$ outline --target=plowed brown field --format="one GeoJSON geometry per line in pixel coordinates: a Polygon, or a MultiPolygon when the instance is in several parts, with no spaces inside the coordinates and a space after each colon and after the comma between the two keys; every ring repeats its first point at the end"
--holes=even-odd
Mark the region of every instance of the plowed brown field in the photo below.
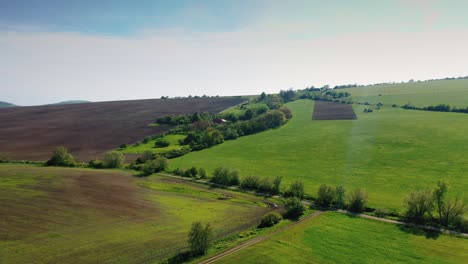
{"type": "Polygon", "coordinates": [[[192,113],[197,112],[219,112],[246,100],[239,97],[220,97],[218,98],[169,99],[163,100],[157,99],[88,103],[68,105],[56,105],[25,107],[17,107],[0,109],[0,155],[16,160],[25,160],[44,161],[48,159],[55,148],[61,145],[66,146],[76,159],[83,161],[101,157],[104,152],[117,148],[121,144],[131,144],[148,136],[166,131],[168,127],[153,127],[147,126],[159,117],[170,114],[192,113]]]}
{"type": "Polygon", "coordinates": [[[314,111],[312,118],[314,120],[349,120],[358,119],[353,109],[351,104],[345,104],[323,101],[315,101],[314,111]]]}

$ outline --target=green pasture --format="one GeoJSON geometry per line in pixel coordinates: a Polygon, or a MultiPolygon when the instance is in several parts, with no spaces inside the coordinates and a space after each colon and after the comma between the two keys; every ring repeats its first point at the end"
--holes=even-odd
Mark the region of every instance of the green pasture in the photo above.
{"type": "Polygon", "coordinates": [[[468,258],[468,239],[426,232],[386,223],[329,212],[298,225],[286,231],[275,235],[267,240],[241,250],[234,254],[219,261],[219,263],[465,263],[468,258]]]}
{"type": "Polygon", "coordinates": [[[340,90],[351,93],[354,101],[376,103],[381,102],[384,104],[389,105],[396,104],[400,106],[404,105],[408,103],[418,106],[425,106],[441,104],[450,104],[448,105],[464,108],[468,106],[468,79],[463,79],[459,80],[444,80],[421,82],[417,82],[398,84],[387,84],[353,88],[340,90]]]}
{"type": "Polygon", "coordinates": [[[148,178],[137,178],[124,171],[56,168],[49,168],[36,166],[0,164],[0,253],[0,263],[140,263],[153,262],[166,253],[177,254],[177,250],[186,245],[187,233],[193,221],[210,222],[214,227],[215,233],[226,233],[255,223],[268,209],[261,199],[245,194],[216,189],[211,189],[203,185],[189,183],[185,181],[161,176],[152,176],[148,178]],[[126,186],[130,191],[104,193],[108,184],[112,185],[117,180],[119,189],[126,186]],[[123,200],[108,204],[101,203],[108,195],[121,196],[123,200]],[[99,177],[106,182],[93,182],[93,177],[99,177]],[[133,202],[129,205],[125,205],[127,199],[133,202]],[[227,200],[219,199],[226,196],[231,198],[227,200]]]}
{"type": "Polygon", "coordinates": [[[166,152],[172,150],[181,149],[184,147],[178,143],[179,139],[183,139],[186,135],[174,134],[168,134],[170,135],[165,135],[162,139],[162,140],[166,140],[171,143],[170,144],[169,146],[161,148],[156,148],[155,146],[155,142],[161,139],[155,139],[147,141],[149,142],[144,143],[140,143],[136,145],[130,145],[125,148],[117,150],[125,154],[141,154],[145,152],[146,151],[150,151],[153,153],[161,153],[166,152]]]}
{"type": "Polygon", "coordinates": [[[464,195],[468,187],[468,147],[468,119],[467,114],[419,111],[388,107],[384,107],[371,113],[363,113],[363,106],[354,106],[358,120],[316,121],[311,120],[314,102],[309,100],[299,100],[286,104],[293,111],[293,118],[285,125],[280,128],[226,142],[202,151],[190,153],[184,156],[170,161],[170,168],[204,167],[210,173],[217,167],[221,166],[240,169],[241,175],[283,176],[283,188],[295,180],[303,180],[307,193],[315,195],[320,184],[344,185],[346,189],[363,188],[368,191],[370,205],[376,207],[402,209],[404,198],[411,190],[432,187],[442,178],[449,182],[451,195],[464,195]]]}

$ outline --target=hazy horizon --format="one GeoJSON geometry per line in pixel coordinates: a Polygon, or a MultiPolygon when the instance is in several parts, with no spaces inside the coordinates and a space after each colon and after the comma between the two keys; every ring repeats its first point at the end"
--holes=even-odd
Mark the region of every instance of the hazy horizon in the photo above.
{"type": "Polygon", "coordinates": [[[0,71],[2,75],[0,87],[0,100],[19,105],[38,105],[70,100],[102,101],[199,95],[222,96],[269,93],[291,88],[300,89],[313,85],[368,84],[467,76],[468,17],[463,13],[468,7],[465,1],[426,1],[422,0],[372,1],[359,0],[327,3],[320,1],[206,1],[156,1],[120,2],[110,1],[69,3],[53,0],[40,1],[0,1],[0,71]]]}

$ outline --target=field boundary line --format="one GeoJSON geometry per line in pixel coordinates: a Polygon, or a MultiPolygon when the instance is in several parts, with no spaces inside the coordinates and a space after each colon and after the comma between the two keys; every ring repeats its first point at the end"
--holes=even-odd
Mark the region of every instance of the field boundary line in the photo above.
{"type": "Polygon", "coordinates": [[[383,222],[394,224],[407,226],[414,227],[426,230],[437,231],[446,234],[458,236],[462,236],[468,238],[468,234],[466,233],[459,232],[446,229],[442,228],[433,227],[433,226],[422,225],[411,223],[404,222],[396,220],[389,219],[383,218],[378,217],[365,214],[354,213],[349,211],[343,210],[333,210],[336,212],[355,216],[367,219],[383,222]]]}
{"type": "Polygon", "coordinates": [[[291,228],[295,226],[311,219],[325,212],[323,211],[317,211],[295,222],[281,228],[263,236],[258,237],[248,240],[241,244],[211,257],[203,261],[199,262],[199,264],[208,264],[213,263],[225,257],[235,253],[242,249],[266,240],[279,233],[291,228]]]}

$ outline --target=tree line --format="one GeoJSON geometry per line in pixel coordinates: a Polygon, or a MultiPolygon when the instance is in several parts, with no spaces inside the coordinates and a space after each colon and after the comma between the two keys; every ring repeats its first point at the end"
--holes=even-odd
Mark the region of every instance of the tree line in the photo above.
{"type": "Polygon", "coordinates": [[[409,103],[402,106],[403,109],[418,110],[428,111],[447,112],[467,113],[468,113],[468,106],[465,108],[459,108],[451,106],[446,104],[432,105],[423,107],[419,107],[409,103]]]}

